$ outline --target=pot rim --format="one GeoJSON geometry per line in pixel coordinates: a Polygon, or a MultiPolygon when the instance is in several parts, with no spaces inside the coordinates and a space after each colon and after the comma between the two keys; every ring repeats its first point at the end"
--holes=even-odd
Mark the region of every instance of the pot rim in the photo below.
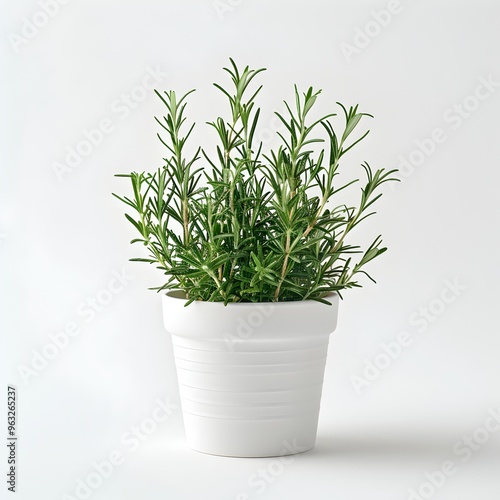
{"type": "MultiPolygon", "coordinates": [[[[308,304],[315,303],[323,305],[328,305],[313,299],[306,299],[304,300],[282,301],[252,302],[229,302],[227,306],[240,306],[244,307],[251,306],[268,306],[270,305],[284,307],[284,306],[295,307],[299,304],[308,304]]],[[[187,302],[184,291],[180,289],[168,290],[163,294],[166,298],[179,300],[180,301],[187,302]]],[[[194,301],[193,304],[211,304],[219,306],[226,306],[222,301],[194,301]]],[[[340,295],[337,292],[330,292],[322,298],[325,300],[334,299],[340,295]]],[[[329,306],[333,306],[333,302],[329,302],[329,306]]]]}

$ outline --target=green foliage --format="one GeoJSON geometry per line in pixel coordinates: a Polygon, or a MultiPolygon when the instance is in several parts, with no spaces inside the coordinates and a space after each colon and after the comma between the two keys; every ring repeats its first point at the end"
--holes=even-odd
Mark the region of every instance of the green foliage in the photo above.
{"type": "Polygon", "coordinates": [[[225,68],[235,87],[230,92],[218,84],[214,84],[229,100],[231,115],[229,122],[220,117],[210,124],[219,138],[215,159],[199,148],[193,156],[186,157],[185,147],[194,126],[185,126],[186,98],[192,91],[178,99],[175,92],[156,92],[166,107],[166,116],[156,120],[164,132],[157,135],[168,151],[164,166],[156,171],[118,175],[131,179],[133,197],[115,196],[131,208],[133,215],[125,214],[140,236],[131,243],[141,242],[149,251],[150,257],[131,259],[157,265],[169,279],[156,290],[182,289],[190,301],[257,302],[315,299],[322,301],[327,293],[360,286],[357,280],[358,274],[366,274],[364,266],[385,251],[379,235],[365,251],[346,242],[346,237],[362,221],[373,214],[372,205],[381,195],[379,188],[383,183],[396,180],[390,176],[396,171],[374,170],[366,163],[362,164],[366,177],[358,206],[330,205],[338,193],[359,179],[340,185],[336,184],[340,159],[369,133],[353,140],[352,136],[362,117],[371,115],[359,112],[357,106],[348,109],[338,102],[343,114],[344,128],[342,134],[336,133],[330,120],[335,114],[329,114],[310,123],[308,117],[320,93],[310,88],[302,95],[295,86],[295,104],[286,103],[286,115],[276,113],[287,132],[279,135],[282,145],[264,155],[261,144],[254,141],[260,113],[254,102],[261,87],[252,93],[247,90],[253,80],[263,69],[253,70],[247,67],[241,72],[231,59],[231,68],[225,68]],[[353,254],[362,254],[357,263],[352,262],[353,254]]]}

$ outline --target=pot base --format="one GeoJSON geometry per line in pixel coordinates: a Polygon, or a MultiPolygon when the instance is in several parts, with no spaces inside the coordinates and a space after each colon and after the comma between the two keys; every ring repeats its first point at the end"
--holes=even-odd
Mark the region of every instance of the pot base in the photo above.
{"type": "Polygon", "coordinates": [[[287,456],[305,452],[314,448],[317,428],[317,413],[313,412],[310,416],[291,419],[253,420],[233,420],[205,417],[184,413],[184,419],[186,431],[186,439],[189,447],[198,452],[219,456],[246,458],[257,458],[287,456]]]}

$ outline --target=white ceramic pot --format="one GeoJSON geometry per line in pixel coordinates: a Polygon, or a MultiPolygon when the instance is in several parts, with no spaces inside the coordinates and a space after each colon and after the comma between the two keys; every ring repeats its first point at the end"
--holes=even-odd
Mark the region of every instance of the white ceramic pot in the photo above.
{"type": "Polygon", "coordinates": [[[314,301],[267,303],[232,303],[226,306],[221,303],[195,302],[184,308],[186,301],[180,292],[169,292],[163,296],[163,313],[165,327],[172,337],[187,443],[193,450],[216,455],[243,457],[262,457],[286,455],[306,451],[314,447],[316,436],[323,380],[329,337],[336,327],[339,297],[336,293],[327,296],[330,306],[314,301]]]}

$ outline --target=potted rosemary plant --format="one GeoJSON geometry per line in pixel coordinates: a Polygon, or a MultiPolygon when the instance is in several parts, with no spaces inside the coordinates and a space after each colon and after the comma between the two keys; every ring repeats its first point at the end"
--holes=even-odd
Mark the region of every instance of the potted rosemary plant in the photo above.
{"type": "Polygon", "coordinates": [[[125,216],[140,234],[131,243],[141,243],[148,248],[149,256],[131,259],[154,264],[167,278],[157,289],[162,295],[165,327],[172,335],[187,441],[194,450],[219,455],[246,457],[277,456],[305,451],[314,447],[329,336],[336,326],[339,295],[343,289],[358,287],[358,275],[366,274],[365,265],[385,251],[379,236],[364,250],[347,242],[351,231],[373,213],[372,205],[381,195],[379,188],[396,171],[374,170],[365,162],[362,166],[366,175],[357,207],[339,203],[339,193],[358,179],[337,185],[340,160],[369,133],[357,135],[353,132],[366,113],[341,105],[343,132],[337,133],[332,124],[333,113],[313,120],[309,118],[320,92],[309,88],[304,94],[295,89],[295,103],[285,103],[286,114],[276,114],[283,125],[279,146],[267,152],[255,139],[260,112],[255,99],[261,88],[249,90],[254,78],[263,70],[239,69],[232,60],[229,68],[224,68],[232,80],[232,90],[213,84],[229,99],[229,119],[219,118],[209,124],[219,141],[212,154],[199,147],[187,154],[188,141],[194,126],[185,124],[186,99],[192,91],[179,98],[175,92],[156,92],[167,110],[163,119],[156,118],[162,132],[157,135],[167,151],[163,166],[154,172],[119,174],[132,182],[131,197],[114,195],[131,210],[125,216]]]}

